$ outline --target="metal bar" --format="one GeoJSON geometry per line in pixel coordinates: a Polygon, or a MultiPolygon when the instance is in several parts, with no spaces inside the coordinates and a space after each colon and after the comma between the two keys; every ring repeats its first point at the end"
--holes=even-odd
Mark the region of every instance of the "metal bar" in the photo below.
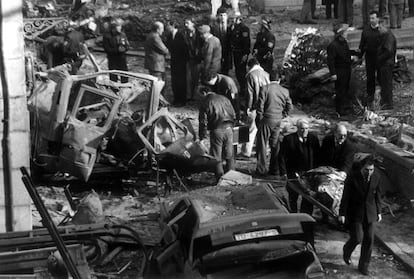
{"type": "Polygon", "coordinates": [[[76,206],[73,200],[73,198],[71,194],[69,189],[70,185],[69,184],[64,187],[64,193],[69,203],[72,210],[76,210],[76,206]]]}
{"type": "Polygon", "coordinates": [[[57,229],[50,216],[37,191],[34,186],[33,182],[26,168],[21,166],[22,179],[25,185],[27,190],[31,197],[38,211],[41,216],[43,225],[47,228],[50,234],[58,249],[67,269],[74,279],[80,279],[82,278],[68,251],[68,250],[59,234],[57,229]]]}

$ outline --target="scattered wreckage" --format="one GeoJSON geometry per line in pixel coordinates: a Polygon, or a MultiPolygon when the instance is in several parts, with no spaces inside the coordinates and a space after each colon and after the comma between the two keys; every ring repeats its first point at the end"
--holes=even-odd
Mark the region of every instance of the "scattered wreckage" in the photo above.
{"type": "Polygon", "coordinates": [[[163,250],[155,254],[154,258],[160,273],[164,274],[172,269],[182,271],[189,267],[197,270],[200,274],[209,278],[245,278],[251,276],[255,278],[267,278],[274,276],[284,278],[325,278],[325,274],[313,247],[315,220],[308,215],[299,213],[291,214],[281,202],[275,197],[271,186],[258,186],[259,190],[264,194],[259,207],[246,213],[223,216],[213,210],[214,205],[210,205],[204,201],[188,197],[180,199],[170,207],[164,205],[161,209],[161,217],[163,228],[163,250]],[[172,263],[174,267],[168,266],[172,263]]]}
{"type": "Polygon", "coordinates": [[[51,174],[59,172],[87,181],[97,163],[134,171],[151,168],[155,165],[182,174],[203,171],[214,171],[218,162],[208,155],[205,149],[195,139],[195,133],[189,121],[184,119],[185,125],[174,118],[166,109],[159,109],[160,103],[165,104],[166,102],[160,93],[164,83],[153,76],[145,74],[117,71],[103,71],[82,75],[70,75],[63,66],[48,72],[41,84],[36,87],[28,102],[32,114],[33,146],[33,161],[36,168],[51,174]],[[128,83],[118,83],[110,80],[111,75],[128,77],[128,83]]]}

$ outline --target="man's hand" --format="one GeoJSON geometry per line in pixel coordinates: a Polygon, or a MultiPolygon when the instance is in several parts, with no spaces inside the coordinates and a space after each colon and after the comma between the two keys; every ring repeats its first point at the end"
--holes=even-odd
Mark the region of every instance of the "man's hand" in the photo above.
{"type": "Polygon", "coordinates": [[[336,81],[337,79],[337,75],[332,75],[331,78],[332,81],[336,81]]]}
{"type": "Polygon", "coordinates": [[[341,224],[345,224],[345,216],[340,216],[339,215],[338,220],[341,224]]]}
{"type": "Polygon", "coordinates": [[[377,218],[377,222],[381,222],[382,220],[382,215],[380,214],[378,214],[377,218]]]}

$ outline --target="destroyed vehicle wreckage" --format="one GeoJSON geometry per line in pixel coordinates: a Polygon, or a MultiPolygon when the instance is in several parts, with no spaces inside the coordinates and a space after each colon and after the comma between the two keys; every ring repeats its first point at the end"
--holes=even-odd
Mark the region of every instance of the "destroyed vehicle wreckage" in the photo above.
{"type": "Polygon", "coordinates": [[[179,174],[181,170],[202,171],[214,171],[217,161],[208,156],[204,150],[196,143],[192,128],[184,125],[170,115],[166,109],[158,110],[163,99],[160,93],[164,83],[151,75],[118,71],[100,71],[95,73],[82,75],[70,75],[63,65],[49,71],[46,78],[35,89],[28,102],[32,117],[32,125],[33,163],[44,172],[52,174],[59,172],[73,176],[84,181],[88,180],[96,163],[136,170],[150,168],[155,161],[162,166],[174,168],[179,174]],[[128,78],[128,83],[118,83],[110,80],[110,75],[124,76],[128,78]],[[180,166],[175,163],[177,159],[181,160],[180,166]]]}
{"type": "Polygon", "coordinates": [[[167,271],[168,257],[183,258],[185,261],[176,261],[176,270],[183,270],[183,266],[187,264],[209,278],[246,278],[251,276],[255,278],[268,278],[273,276],[287,278],[325,278],[323,269],[315,252],[313,246],[314,239],[313,228],[315,222],[313,218],[305,214],[292,214],[277,200],[271,210],[255,210],[251,212],[233,216],[223,216],[216,214],[201,200],[189,198],[183,198],[168,209],[167,207],[161,208],[161,217],[164,222],[164,233],[165,250],[154,257],[161,273],[167,271]]]}

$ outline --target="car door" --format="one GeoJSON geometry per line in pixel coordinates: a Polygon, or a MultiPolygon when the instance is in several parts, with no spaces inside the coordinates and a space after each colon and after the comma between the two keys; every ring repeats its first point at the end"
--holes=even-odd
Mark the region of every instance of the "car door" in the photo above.
{"type": "Polygon", "coordinates": [[[67,118],[63,129],[62,146],[59,156],[58,168],[62,172],[64,172],[83,180],[87,181],[91,173],[97,157],[98,150],[101,144],[104,134],[108,131],[121,103],[121,99],[111,92],[102,90],[83,84],[82,84],[72,109],[67,118]]]}

